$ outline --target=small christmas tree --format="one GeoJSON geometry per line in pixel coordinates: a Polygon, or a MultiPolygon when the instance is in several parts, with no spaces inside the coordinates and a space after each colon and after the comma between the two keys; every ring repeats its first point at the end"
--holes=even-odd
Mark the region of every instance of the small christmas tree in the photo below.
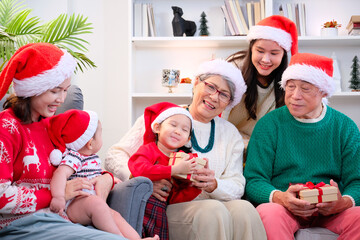
{"type": "Polygon", "coordinates": [[[208,27],[206,23],[208,22],[206,18],[206,16],[205,12],[202,12],[200,21],[200,25],[199,29],[200,31],[199,35],[202,36],[208,36],[209,34],[208,27]]]}
{"type": "Polygon", "coordinates": [[[350,82],[350,89],[356,90],[360,90],[360,78],[359,65],[359,61],[357,56],[355,56],[352,61],[353,63],[351,67],[352,71],[351,72],[351,78],[349,82],[350,82]]]}

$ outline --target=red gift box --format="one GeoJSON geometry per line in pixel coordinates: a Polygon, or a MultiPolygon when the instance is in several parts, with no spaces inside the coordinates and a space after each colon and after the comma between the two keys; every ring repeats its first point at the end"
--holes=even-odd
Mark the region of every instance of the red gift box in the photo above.
{"type": "Polygon", "coordinates": [[[316,203],[327,202],[336,201],[338,198],[337,194],[338,192],[338,188],[322,182],[316,185],[315,186],[312,182],[308,182],[304,185],[306,189],[300,191],[299,194],[299,198],[303,200],[305,200],[311,203],[312,204],[316,203]]]}
{"type": "MultiPolygon", "coordinates": [[[[176,164],[176,162],[185,157],[188,155],[190,155],[189,159],[195,158],[194,160],[196,161],[197,165],[196,164],[196,169],[200,169],[204,167],[206,164],[206,160],[202,158],[199,158],[197,154],[195,153],[188,153],[188,154],[184,152],[174,152],[170,154],[169,163],[168,165],[172,165],[176,164]]],[[[172,177],[174,177],[191,181],[197,181],[192,178],[192,174],[186,174],[188,175],[181,174],[177,174],[172,177]]]]}

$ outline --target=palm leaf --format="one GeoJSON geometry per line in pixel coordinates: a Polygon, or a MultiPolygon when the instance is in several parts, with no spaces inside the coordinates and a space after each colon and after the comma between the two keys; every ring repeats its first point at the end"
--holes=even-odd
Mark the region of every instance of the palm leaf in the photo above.
{"type": "Polygon", "coordinates": [[[73,37],[82,34],[92,33],[92,27],[90,27],[91,23],[87,23],[87,19],[81,15],[76,16],[73,13],[69,18],[67,14],[62,14],[57,18],[44,25],[43,32],[43,36],[42,41],[52,43],[58,45],[65,45],[63,44],[69,45],[82,52],[88,51],[84,44],[89,44],[87,41],[81,38],[73,37]]]}
{"type": "Polygon", "coordinates": [[[55,19],[43,25],[40,25],[40,18],[36,17],[28,17],[32,10],[24,7],[23,1],[19,2],[18,0],[0,0],[0,59],[2,59],[2,63],[0,66],[0,73],[6,63],[18,48],[28,43],[35,42],[48,42],[56,45],[61,48],[67,49],[74,57],[78,63],[78,67],[82,72],[84,68],[94,68],[97,66],[83,53],[88,51],[86,46],[90,43],[80,37],[77,35],[92,33],[91,23],[87,23],[87,18],[81,15],[72,14],[70,17],[66,14],[61,14],[55,19]]]}
{"type": "Polygon", "coordinates": [[[21,11],[19,10],[25,7],[25,6],[23,1],[19,2],[16,0],[1,0],[0,3],[0,25],[6,27],[10,21],[18,11],[21,11]]]}

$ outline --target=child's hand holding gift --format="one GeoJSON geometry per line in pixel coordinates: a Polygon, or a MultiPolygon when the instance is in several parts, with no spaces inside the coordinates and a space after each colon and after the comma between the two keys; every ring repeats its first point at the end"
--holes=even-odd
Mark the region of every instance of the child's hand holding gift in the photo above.
{"type": "Polygon", "coordinates": [[[196,166],[196,162],[194,158],[190,159],[190,155],[185,154],[182,158],[181,158],[172,166],[171,173],[172,176],[179,174],[187,175],[188,174],[192,174],[195,170],[196,166]]]}

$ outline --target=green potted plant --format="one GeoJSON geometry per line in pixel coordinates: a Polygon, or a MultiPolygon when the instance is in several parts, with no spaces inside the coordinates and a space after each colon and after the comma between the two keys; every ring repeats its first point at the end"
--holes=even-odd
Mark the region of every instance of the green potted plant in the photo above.
{"type": "Polygon", "coordinates": [[[18,48],[28,43],[37,42],[46,42],[54,44],[59,47],[67,50],[74,56],[78,63],[77,70],[79,69],[83,72],[85,68],[94,68],[96,67],[95,63],[88,58],[85,54],[88,51],[87,46],[89,43],[81,37],[84,34],[92,33],[91,23],[88,22],[86,17],[79,15],[71,14],[73,15],[63,14],[48,22],[42,23],[39,17],[30,17],[31,9],[26,7],[21,0],[1,0],[0,3],[0,73],[9,59],[18,48]]]}
{"type": "Polygon", "coordinates": [[[326,22],[322,25],[321,32],[321,36],[327,36],[325,37],[332,36],[337,36],[338,34],[338,28],[341,27],[341,24],[338,24],[337,21],[333,20],[332,21],[326,22]]]}

